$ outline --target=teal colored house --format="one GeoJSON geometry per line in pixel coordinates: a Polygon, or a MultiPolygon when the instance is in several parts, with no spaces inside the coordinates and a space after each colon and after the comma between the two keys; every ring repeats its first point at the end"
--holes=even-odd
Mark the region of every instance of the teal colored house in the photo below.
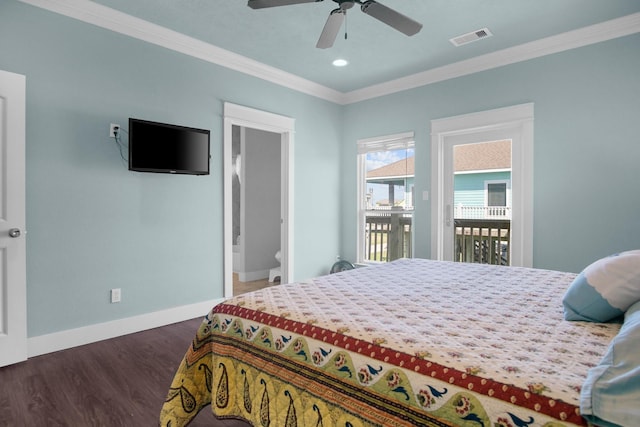
{"type": "Polygon", "coordinates": [[[454,152],[454,218],[467,219],[500,218],[509,219],[511,206],[511,141],[498,141],[457,146],[454,152]]]}

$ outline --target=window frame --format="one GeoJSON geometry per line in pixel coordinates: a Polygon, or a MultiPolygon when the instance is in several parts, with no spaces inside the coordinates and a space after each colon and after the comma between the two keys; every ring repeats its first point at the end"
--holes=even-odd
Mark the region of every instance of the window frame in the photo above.
{"type": "MultiPolygon", "coordinates": [[[[367,188],[366,181],[366,155],[373,152],[388,151],[394,150],[415,148],[415,135],[413,131],[400,133],[357,140],[357,198],[356,202],[357,206],[357,225],[356,230],[357,236],[356,240],[357,244],[356,257],[357,263],[366,264],[378,263],[378,261],[372,261],[365,259],[366,247],[365,249],[366,241],[363,231],[365,227],[367,208],[366,210],[365,196],[367,188]]],[[[415,227],[412,226],[412,246],[414,243],[413,235],[415,227]]],[[[414,218],[412,210],[412,222],[414,218]]]]}

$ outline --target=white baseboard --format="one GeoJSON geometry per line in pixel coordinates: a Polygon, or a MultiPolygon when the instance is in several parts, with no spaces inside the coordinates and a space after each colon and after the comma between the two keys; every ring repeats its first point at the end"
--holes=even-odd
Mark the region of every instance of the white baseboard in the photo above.
{"type": "Polygon", "coordinates": [[[254,281],[258,280],[267,279],[269,276],[269,271],[268,269],[266,270],[262,270],[250,272],[239,272],[238,275],[238,280],[242,282],[254,281]]]}
{"type": "Polygon", "coordinates": [[[219,299],[206,301],[126,318],[53,333],[29,338],[27,343],[28,349],[27,357],[32,357],[121,336],[200,317],[204,317],[211,309],[215,305],[225,300],[221,298],[219,299]]]}

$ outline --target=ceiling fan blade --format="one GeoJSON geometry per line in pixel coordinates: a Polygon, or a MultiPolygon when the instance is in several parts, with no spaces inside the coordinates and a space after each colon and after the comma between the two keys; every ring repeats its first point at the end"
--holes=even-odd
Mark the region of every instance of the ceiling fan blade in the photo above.
{"type": "Polygon", "coordinates": [[[332,47],[334,43],[338,33],[344,21],[346,12],[341,9],[336,9],[332,11],[327,20],[324,27],[316,46],[317,48],[324,49],[332,47]]]}
{"type": "Polygon", "coordinates": [[[362,3],[361,11],[375,18],[384,23],[405,34],[411,36],[419,32],[422,28],[422,24],[396,11],[373,0],[369,0],[362,3]]]}
{"type": "Polygon", "coordinates": [[[248,0],[248,6],[253,9],[269,8],[271,7],[284,6],[296,4],[316,2],[322,1],[324,0],[248,0]]]}

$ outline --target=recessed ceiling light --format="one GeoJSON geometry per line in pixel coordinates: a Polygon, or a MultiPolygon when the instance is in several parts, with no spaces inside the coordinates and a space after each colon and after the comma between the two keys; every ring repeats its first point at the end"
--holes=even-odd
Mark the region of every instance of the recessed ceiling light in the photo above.
{"type": "Polygon", "coordinates": [[[348,65],[348,61],[344,59],[335,59],[332,64],[337,67],[343,67],[347,65],[348,65]]]}

